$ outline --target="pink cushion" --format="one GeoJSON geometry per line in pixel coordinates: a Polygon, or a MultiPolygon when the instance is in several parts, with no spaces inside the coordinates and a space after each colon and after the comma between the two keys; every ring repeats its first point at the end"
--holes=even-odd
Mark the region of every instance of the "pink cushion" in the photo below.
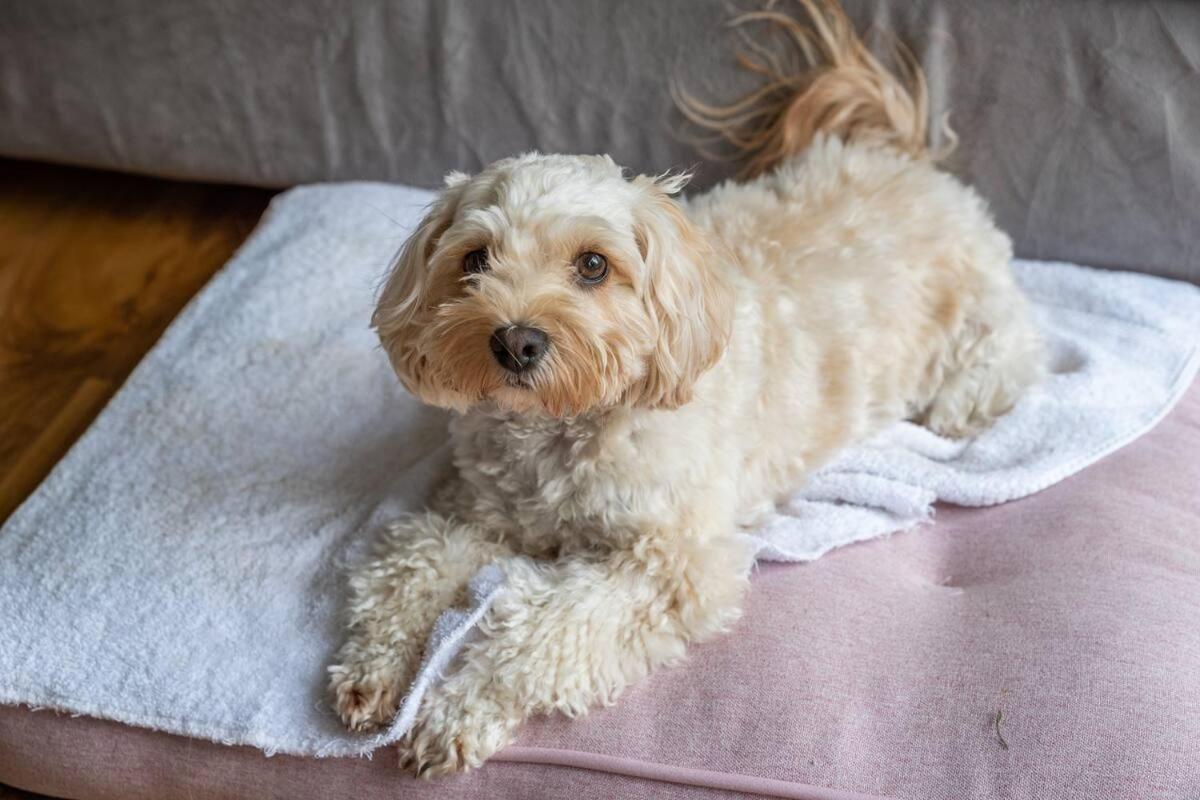
{"type": "Polygon", "coordinates": [[[1149,435],[1077,476],[1030,499],[983,510],[941,508],[935,526],[834,552],[809,566],[763,566],[754,581],[746,616],[733,635],[694,650],[686,666],[659,674],[627,693],[616,706],[577,721],[548,717],[528,726],[517,745],[476,774],[429,786],[398,775],[390,753],[380,752],[373,761],[280,758],[101,722],[0,708],[0,781],[47,793],[82,798],[385,798],[718,798],[744,792],[819,800],[871,796],[956,800],[979,797],[1200,797],[1200,386],[1194,386],[1179,407],[1149,435]]]}

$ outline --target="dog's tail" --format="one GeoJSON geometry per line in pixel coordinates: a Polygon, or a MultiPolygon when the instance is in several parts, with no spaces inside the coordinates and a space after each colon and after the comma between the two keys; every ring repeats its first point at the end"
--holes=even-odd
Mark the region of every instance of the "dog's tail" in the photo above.
{"type": "Polygon", "coordinates": [[[818,134],[838,137],[848,142],[867,142],[887,146],[917,158],[939,160],[954,147],[955,137],[944,119],[940,128],[947,145],[934,151],[928,143],[928,93],[924,75],[910,52],[897,44],[894,48],[895,73],[889,69],[866,48],[837,0],[799,0],[809,19],[808,27],[787,14],[770,8],[740,15],[729,23],[737,30],[750,23],[767,23],[791,40],[792,47],[780,53],[744,35],[743,39],[754,55],[738,54],[739,64],[767,79],[764,85],[727,106],[715,106],[701,102],[674,86],[675,103],[691,122],[732,147],[735,158],[746,158],[744,176],[754,176],[805,150],[818,134]]]}

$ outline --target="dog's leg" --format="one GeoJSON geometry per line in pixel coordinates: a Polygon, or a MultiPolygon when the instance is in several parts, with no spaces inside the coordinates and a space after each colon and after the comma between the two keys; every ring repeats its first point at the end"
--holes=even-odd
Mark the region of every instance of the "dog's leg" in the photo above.
{"type": "Polygon", "coordinates": [[[457,670],[427,696],[412,732],[401,745],[401,760],[422,775],[432,776],[476,767],[508,742],[518,725],[530,714],[557,710],[575,717],[598,703],[612,703],[624,688],[657,667],[683,658],[686,642],[700,640],[727,629],[737,619],[753,556],[750,547],[738,536],[703,538],[693,530],[666,541],[649,535],[630,551],[618,551],[607,557],[577,557],[541,565],[523,558],[505,562],[510,589],[499,598],[482,625],[483,636],[465,648],[457,670]]]}
{"type": "Polygon", "coordinates": [[[1026,389],[1042,377],[1045,362],[1042,341],[1025,310],[1022,298],[1013,291],[1005,304],[992,303],[991,313],[966,324],[944,359],[944,376],[940,387],[921,417],[922,423],[939,434],[955,438],[973,435],[988,427],[995,419],[1009,411],[1026,389]]]}
{"type": "Polygon", "coordinates": [[[354,730],[369,730],[391,719],[419,664],[429,632],[440,613],[461,600],[468,581],[481,566],[512,552],[504,546],[487,540],[477,528],[431,513],[410,518],[387,529],[372,559],[350,575],[349,636],[329,670],[334,706],[345,725],[354,730]]]}

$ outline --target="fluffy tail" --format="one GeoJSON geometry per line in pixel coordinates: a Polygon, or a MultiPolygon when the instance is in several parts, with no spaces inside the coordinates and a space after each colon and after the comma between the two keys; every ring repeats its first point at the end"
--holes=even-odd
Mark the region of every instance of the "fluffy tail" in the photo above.
{"type": "Polygon", "coordinates": [[[849,142],[867,142],[887,146],[921,159],[941,159],[952,149],[956,138],[944,120],[941,127],[947,146],[934,153],[928,145],[928,96],[925,78],[910,51],[895,45],[896,73],[891,72],[865,47],[837,0],[799,0],[809,19],[808,27],[787,14],[770,8],[740,15],[730,22],[754,54],[739,53],[739,64],[767,79],[764,85],[726,106],[707,105],[673,86],[676,104],[690,121],[714,135],[708,141],[722,141],[733,147],[734,157],[747,159],[742,175],[754,177],[807,148],[818,134],[835,136],[849,142]],[[792,46],[780,53],[744,35],[742,25],[765,22],[784,34],[792,46]]]}

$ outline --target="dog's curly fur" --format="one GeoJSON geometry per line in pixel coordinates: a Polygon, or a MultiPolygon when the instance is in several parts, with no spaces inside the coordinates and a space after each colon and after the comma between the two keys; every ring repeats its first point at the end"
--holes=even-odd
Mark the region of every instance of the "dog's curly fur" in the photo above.
{"type": "Polygon", "coordinates": [[[727,630],[738,617],[753,555],[736,535],[839,448],[902,418],[916,418],[946,436],[966,436],[1006,411],[1042,370],[1041,346],[1009,267],[1011,245],[974,192],[936,167],[926,145],[924,96],[919,71],[899,80],[868,54],[837,7],[804,0],[813,21],[812,33],[774,12],[753,17],[783,24],[824,64],[795,78],[761,66],[771,79],[764,91],[726,109],[686,104],[691,116],[750,152],[758,177],[725,184],[686,203],[674,198],[685,182],[680,176],[628,177],[607,157],[526,155],[497,162],[475,177],[452,173],[446,189],[400,254],[379,301],[374,324],[403,384],[424,401],[458,411],[451,423],[456,475],[437,495],[431,511],[392,526],[374,556],[351,577],[350,635],[330,670],[335,706],[347,725],[362,730],[392,717],[437,613],[460,600],[469,577],[487,562],[502,564],[509,586],[443,683],[431,691],[401,749],[409,765],[427,776],[475,767],[506,743],[527,715],[555,710],[574,715],[615,699],[627,685],[684,655],[685,645],[727,630]],[[516,376],[499,365],[489,344],[494,329],[519,323],[547,333],[550,347],[534,370],[516,376]],[[572,263],[585,251],[605,256],[610,274],[598,285],[582,284],[572,263]],[[467,253],[487,249],[487,271],[463,271],[467,253]]]}

